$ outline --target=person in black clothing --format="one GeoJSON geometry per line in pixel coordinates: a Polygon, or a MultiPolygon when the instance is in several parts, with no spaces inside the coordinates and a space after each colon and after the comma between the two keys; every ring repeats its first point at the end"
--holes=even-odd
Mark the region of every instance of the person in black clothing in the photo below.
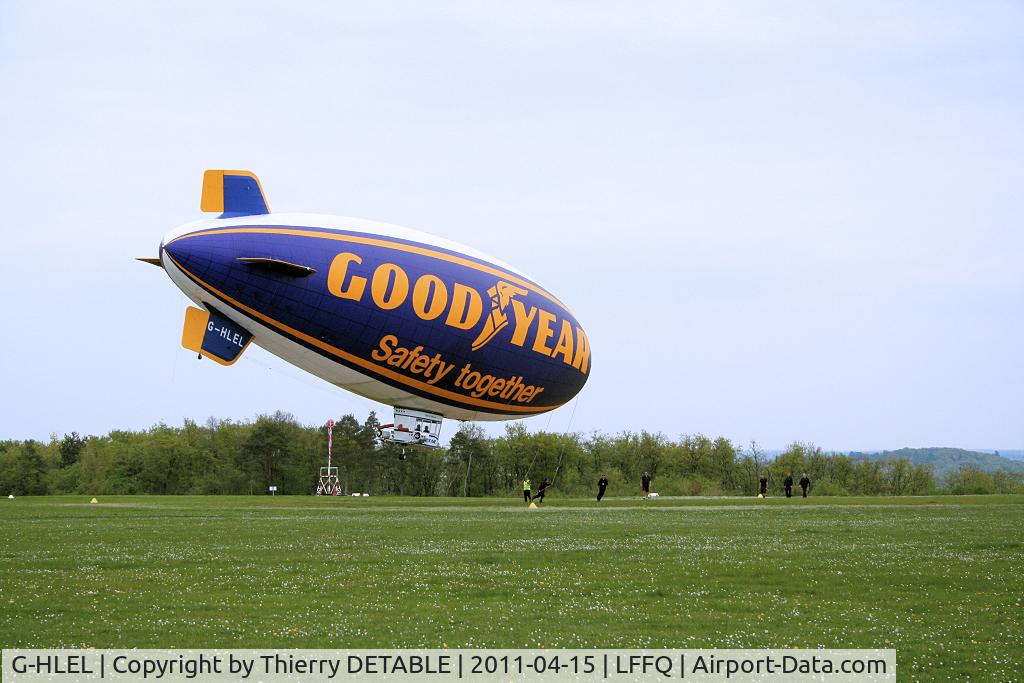
{"type": "Polygon", "coordinates": [[[793,480],[791,472],[787,474],[784,480],[784,484],[785,494],[788,499],[792,496],[793,480]]]}
{"type": "Polygon", "coordinates": [[[598,482],[598,486],[599,488],[597,496],[597,501],[600,502],[605,494],[608,484],[608,480],[606,476],[602,475],[598,482]]]}
{"type": "Polygon", "coordinates": [[[534,497],[534,500],[539,503],[543,502],[546,490],[550,483],[545,477],[539,486],[537,493],[534,497]]]}
{"type": "Polygon", "coordinates": [[[650,491],[651,476],[646,471],[641,478],[642,488],[642,493],[644,498],[648,498],[650,491]]]}
{"type": "Polygon", "coordinates": [[[806,473],[803,473],[799,481],[803,493],[803,497],[806,498],[809,486],[811,482],[806,473]]]}
{"type": "Polygon", "coordinates": [[[767,497],[767,488],[768,478],[766,473],[761,475],[759,479],[759,494],[763,497],[767,497]]]}

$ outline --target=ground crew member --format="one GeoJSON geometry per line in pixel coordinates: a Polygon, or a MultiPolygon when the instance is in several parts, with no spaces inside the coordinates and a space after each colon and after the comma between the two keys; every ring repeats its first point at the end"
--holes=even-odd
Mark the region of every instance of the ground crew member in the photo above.
{"type": "Polygon", "coordinates": [[[642,476],[641,480],[642,486],[642,494],[644,498],[649,497],[650,490],[651,476],[646,471],[642,476]]]}
{"type": "Polygon", "coordinates": [[[759,492],[762,497],[767,497],[767,488],[768,478],[766,473],[763,473],[759,480],[759,492]]]}
{"type": "Polygon", "coordinates": [[[803,473],[799,482],[803,493],[803,497],[806,498],[809,486],[811,482],[806,473],[803,473]]]}
{"type": "Polygon", "coordinates": [[[787,473],[784,482],[785,494],[788,499],[792,496],[793,479],[791,473],[787,473]]]}
{"type": "Polygon", "coordinates": [[[524,476],[523,483],[523,492],[524,502],[531,503],[531,484],[528,476],[524,476]]]}
{"type": "Polygon", "coordinates": [[[606,476],[602,475],[598,482],[598,488],[597,501],[600,502],[605,494],[608,484],[608,480],[606,476]]]}
{"type": "Polygon", "coordinates": [[[534,499],[537,503],[542,503],[545,495],[546,489],[550,484],[546,477],[544,478],[539,486],[537,494],[534,499]]]}

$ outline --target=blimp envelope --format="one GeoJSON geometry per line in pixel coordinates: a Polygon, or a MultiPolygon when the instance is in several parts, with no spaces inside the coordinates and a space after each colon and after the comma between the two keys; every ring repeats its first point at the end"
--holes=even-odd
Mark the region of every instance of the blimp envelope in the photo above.
{"type": "Polygon", "coordinates": [[[224,344],[252,340],[284,359],[346,389],[387,404],[458,419],[495,420],[524,417],[552,410],[572,399],[585,384],[591,368],[590,343],[582,327],[566,305],[542,286],[506,264],[456,243],[405,228],[355,219],[307,214],[269,214],[261,198],[256,214],[250,194],[262,192],[254,178],[240,190],[237,202],[228,195],[230,172],[207,181],[223,183],[224,201],[212,202],[204,186],[204,209],[224,212],[221,217],[188,224],[168,235],[161,246],[160,266],[197,305],[191,348],[222,362],[236,349],[224,344]]]}

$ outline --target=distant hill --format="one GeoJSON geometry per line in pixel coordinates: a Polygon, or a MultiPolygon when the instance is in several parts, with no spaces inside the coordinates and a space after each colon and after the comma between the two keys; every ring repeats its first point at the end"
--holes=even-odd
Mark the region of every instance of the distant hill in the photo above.
{"type": "Polygon", "coordinates": [[[1002,456],[1013,460],[1024,461],[1024,450],[1014,449],[974,449],[983,453],[989,453],[1002,456]]]}
{"type": "Polygon", "coordinates": [[[1024,462],[1015,460],[990,453],[954,448],[933,447],[929,448],[906,448],[875,453],[850,453],[853,458],[884,460],[906,458],[913,464],[925,464],[933,466],[936,474],[940,478],[948,473],[957,471],[966,465],[972,465],[984,471],[991,472],[1002,470],[1024,474],[1024,462]]]}

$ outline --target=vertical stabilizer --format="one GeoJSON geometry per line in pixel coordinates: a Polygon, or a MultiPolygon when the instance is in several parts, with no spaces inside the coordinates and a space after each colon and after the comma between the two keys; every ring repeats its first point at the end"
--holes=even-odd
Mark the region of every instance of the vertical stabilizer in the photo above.
{"type": "Polygon", "coordinates": [[[201,210],[205,212],[221,212],[220,218],[228,218],[240,216],[269,214],[270,210],[257,177],[253,172],[241,170],[208,170],[204,172],[201,202],[201,210]]]}

